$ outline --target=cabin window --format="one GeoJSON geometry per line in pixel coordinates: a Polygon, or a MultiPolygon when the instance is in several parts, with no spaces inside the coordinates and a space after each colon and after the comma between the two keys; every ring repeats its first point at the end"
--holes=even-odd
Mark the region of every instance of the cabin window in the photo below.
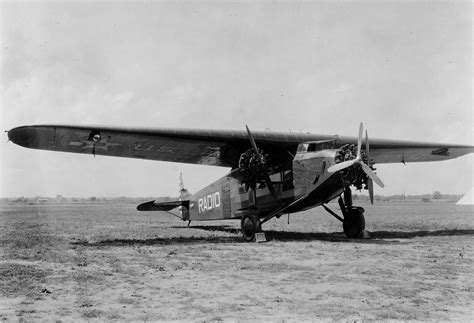
{"type": "Polygon", "coordinates": [[[315,152],[316,150],[316,143],[311,143],[308,145],[307,152],[315,152]]]}
{"type": "Polygon", "coordinates": [[[291,190],[289,189],[294,189],[293,180],[293,173],[291,170],[287,170],[287,171],[282,172],[282,177],[283,187],[282,187],[284,191],[291,190]]]}
{"type": "Polygon", "coordinates": [[[297,153],[302,153],[307,151],[308,149],[309,144],[299,144],[297,149],[297,153]]]}

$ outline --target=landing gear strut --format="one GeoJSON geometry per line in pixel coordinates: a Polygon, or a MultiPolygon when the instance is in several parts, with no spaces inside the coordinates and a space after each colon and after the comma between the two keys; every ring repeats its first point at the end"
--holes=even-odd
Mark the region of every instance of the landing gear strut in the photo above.
{"type": "Polygon", "coordinates": [[[340,208],[344,218],[342,218],[323,204],[324,209],[343,223],[343,228],[345,235],[349,238],[361,238],[365,229],[365,222],[364,211],[365,211],[362,207],[352,206],[352,194],[350,188],[346,186],[343,196],[344,198],[340,197],[338,201],[340,208]]]}
{"type": "Polygon", "coordinates": [[[246,242],[254,241],[255,239],[255,234],[261,232],[261,223],[260,218],[256,215],[251,213],[247,213],[242,216],[241,221],[241,229],[243,237],[246,242]]]}

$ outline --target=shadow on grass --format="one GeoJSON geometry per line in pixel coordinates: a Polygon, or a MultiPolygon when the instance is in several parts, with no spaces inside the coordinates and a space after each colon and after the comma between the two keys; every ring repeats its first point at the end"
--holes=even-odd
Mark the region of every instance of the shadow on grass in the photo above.
{"type": "MultiPolygon", "coordinates": [[[[290,241],[300,241],[316,240],[340,242],[350,242],[373,243],[383,243],[383,241],[379,241],[379,239],[410,239],[418,237],[445,236],[474,235],[474,230],[470,229],[446,229],[431,231],[427,230],[419,231],[379,231],[369,232],[371,238],[367,239],[348,239],[343,232],[305,232],[283,231],[264,230],[267,240],[290,241]]],[[[191,228],[206,230],[207,231],[221,231],[229,233],[240,234],[240,230],[232,227],[224,226],[195,226],[191,228]]],[[[386,241],[387,243],[393,241],[386,241]]]]}
{"type": "MultiPolygon", "coordinates": [[[[400,231],[380,231],[370,232],[370,239],[349,239],[341,232],[306,232],[276,231],[270,230],[264,231],[268,241],[279,241],[283,242],[296,241],[321,241],[353,243],[378,244],[393,244],[400,243],[400,241],[393,241],[393,239],[410,239],[420,237],[454,236],[469,235],[474,235],[474,230],[446,229],[447,230],[425,231],[414,231],[410,232],[400,231]]],[[[91,243],[87,241],[79,241],[70,243],[73,245],[77,245],[94,247],[111,246],[159,245],[187,244],[228,243],[244,243],[239,230],[234,227],[225,226],[193,226],[189,229],[197,229],[213,232],[226,232],[236,236],[218,236],[198,237],[194,236],[188,237],[169,237],[145,239],[121,239],[105,240],[91,243]]],[[[188,229],[184,227],[174,227],[181,229],[188,229]]]]}
{"type": "Polygon", "coordinates": [[[170,237],[162,238],[140,239],[120,239],[104,240],[96,242],[80,241],[70,243],[73,245],[87,246],[92,247],[115,246],[126,246],[149,245],[162,245],[185,244],[226,243],[233,243],[244,242],[238,237],[195,237],[170,237]]]}

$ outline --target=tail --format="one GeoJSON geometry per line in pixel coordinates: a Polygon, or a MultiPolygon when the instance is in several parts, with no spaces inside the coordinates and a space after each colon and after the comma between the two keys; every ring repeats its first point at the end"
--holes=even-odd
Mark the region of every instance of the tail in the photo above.
{"type": "Polygon", "coordinates": [[[179,184],[179,196],[180,200],[188,200],[191,195],[188,190],[184,187],[183,176],[182,178],[182,173],[180,173],[179,184]]]}
{"type": "MultiPolygon", "coordinates": [[[[141,204],[137,206],[137,210],[142,211],[163,211],[168,212],[174,209],[179,208],[180,214],[182,220],[189,220],[189,215],[190,199],[192,196],[184,186],[182,175],[180,173],[179,192],[179,197],[171,200],[167,198],[164,202],[163,199],[158,199],[162,201],[151,201],[141,204]]],[[[176,214],[170,213],[174,215],[176,214]]],[[[175,216],[179,217],[178,215],[175,216]]]]}
{"type": "Polygon", "coordinates": [[[184,187],[183,176],[182,178],[182,173],[180,173],[179,184],[179,200],[182,201],[188,201],[188,203],[184,205],[180,206],[179,210],[182,218],[184,220],[189,220],[189,201],[192,194],[190,194],[188,190],[184,187]]]}

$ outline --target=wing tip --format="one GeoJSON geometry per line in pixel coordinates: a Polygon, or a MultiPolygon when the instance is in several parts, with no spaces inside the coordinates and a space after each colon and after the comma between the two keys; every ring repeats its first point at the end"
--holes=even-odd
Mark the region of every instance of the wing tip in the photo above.
{"type": "Polygon", "coordinates": [[[12,129],[7,132],[8,140],[20,146],[28,148],[37,149],[54,150],[55,142],[55,134],[56,128],[52,126],[19,126],[12,129]]]}
{"type": "Polygon", "coordinates": [[[18,145],[25,147],[31,147],[32,145],[32,139],[34,139],[33,131],[32,131],[31,127],[27,126],[19,126],[21,127],[17,127],[10,129],[12,130],[7,131],[8,140],[18,145]]]}

